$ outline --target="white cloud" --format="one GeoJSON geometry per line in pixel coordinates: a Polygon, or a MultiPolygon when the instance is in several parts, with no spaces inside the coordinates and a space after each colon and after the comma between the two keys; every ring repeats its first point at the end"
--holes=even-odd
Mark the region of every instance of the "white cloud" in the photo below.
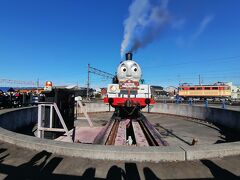
{"type": "MultiPolygon", "coordinates": [[[[180,47],[184,47],[185,46],[189,47],[192,46],[193,42],[197,40],[205,31],[206,29],[209,25],[214,19],[214,15],[207,15],[209,16],[205,16],[200,23],[196,31],[190,36],[185,38],[181,37],[178,37],[176,41],[176,45],[180,47]]],[[[181,24],[185,25],[185,22],[180,22],[182,21],[178,22],[175,26],[175,28],[181,27],[181,24]]],[[[172,26],[174,29],[173,23],[172,26]]]]}
{"type": "Polygon", "coordinates": [[[209,15],[205,17],[204,17],[199,26],[197,30],[192,36],[192,41],[196,40],[206,29],[209,24],[214,20],[214,15],[209,15]]]}

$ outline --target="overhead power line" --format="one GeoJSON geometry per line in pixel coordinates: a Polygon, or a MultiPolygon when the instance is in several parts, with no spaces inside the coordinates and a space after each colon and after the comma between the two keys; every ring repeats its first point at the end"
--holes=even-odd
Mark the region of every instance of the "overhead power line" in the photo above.
{"type": "Polygon", "coordinates": [[[100,70],[96,68],[90,66],[90,65],[89,63],[88,68],[89,73],[91,73],[101,76],[105,78],[111,79],[115,76],[113,74],[100,70]]]}
{"type": "Polygon", "coordinates": [[[87,97],[89,100],[89,96],[90,82],[90,73],[95,74],[99,76],[103,77],[107,79],[111,79],[115,76],[113,74],[106,72],[90,66],[90,64],[88,64],[88,74],[87,89],[87,97]]]}

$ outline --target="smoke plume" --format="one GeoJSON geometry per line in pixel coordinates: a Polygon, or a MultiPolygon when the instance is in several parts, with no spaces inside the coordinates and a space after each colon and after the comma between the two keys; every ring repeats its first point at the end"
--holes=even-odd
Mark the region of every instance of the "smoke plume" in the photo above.
{"type": "Polygon", "coordinates": [[[128,51],[135,52],[140,48],[144,47],[150,43],[155,39],[156,39],[159,34],[170,20],[170,16],[167,8],[168,4],[168,0],[133,0],[132,4],[129,7],[129,16],[124,22],[124,35],[123,40],[121,46],[121,57],[128,51]]]}

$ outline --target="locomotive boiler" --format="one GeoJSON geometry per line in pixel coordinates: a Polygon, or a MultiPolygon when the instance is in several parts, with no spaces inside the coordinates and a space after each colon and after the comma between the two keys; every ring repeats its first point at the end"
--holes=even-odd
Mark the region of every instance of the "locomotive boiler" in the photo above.
{"type": "Polygon", "coordinates": [[[135,117],[140,115],[140,110],[145,107],[151,105],[155,103],[152,98],[150,85],[142,84],[140,83],[142,75],[142,71],[141,68],[136,61],[132,60],[132,53],[126,53],[126,60],[122,61],[119,65],[117,69],[116,77],[113,84],[108,85],[107,93],[107,97],[104,98],[104,103],[108,104],[115,108],[115,112],[118,116],[123,117],[135,117]]]}

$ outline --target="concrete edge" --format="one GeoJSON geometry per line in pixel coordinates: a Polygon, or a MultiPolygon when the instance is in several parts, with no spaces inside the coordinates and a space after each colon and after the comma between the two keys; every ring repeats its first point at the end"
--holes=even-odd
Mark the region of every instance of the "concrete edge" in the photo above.
{"type": "Polygon", "coordinates": [[[132,161],[143,162],[150,162],[171,161],[185,161],[185,151],[181,148],[177,146],[167,147],[134,147],[110,146],[94,145],[76,144],[64,142],[42,139],[12,132],[2,128],[0,128],[0,140],[14,145],[32,150],[41,151],[45,150],[49,152],[54,153],[61,155],[67,156],[87,158],[91,159],[108,160],[132,161]]]}
{"type": "Polygon", "coordinates": [[[185,146],[181,146],[184,151],[185,149],[186,154],[185,159],[188,160],[194,160],[212,158],[219,158],[227,156],[240,155],[240,142],[233,142],[229,143],[226,143],[210,145],[200,145],[192,147],[185,146]]]}
{"type": "MultiPolygon", "coordinates": [[[[0,140],[20,147],[27,148],[32,150],[41,151],[45,150],[54,153],[61,155],[94,159],[111,160],[134,161],[140,161],[138,162],[147,161],[157,162],[162,161],[178,161],[191,160],[221,157],[235,155],[240,155],[240,142],[225,143],[212,145],[208,145],[186,146],[154,147],[124,147],[93,145],[76,144],[43,139],[38,138],[16,133],[11,131],[9,131],[0,127],[0,140]]],[[[0,114],[0,115],[12,112],[11,111],[0,114]]],[[[14,110],[20,110],[19,108],[14,110]]]]}
{"type": "Polygon", "coordinates": [[[106,146],[98,145],[76,144],[64,142],[42,139],[12,132],[2,128],[0,128],[0,140],[20,147],[25,148],[32,150],[41,151],[45,150],[49,152],[54,153],[61,155],[75,157],[103,160],[116,160],[125,161],[148,162],[174,161],[196,160],[200,159],[224,157],[225,156],[240,155],[240,142],[236,142],[226,143],[211,145],[199,145],[192,147],[186,146],[154,147],[140,147],[106,146]]]}

